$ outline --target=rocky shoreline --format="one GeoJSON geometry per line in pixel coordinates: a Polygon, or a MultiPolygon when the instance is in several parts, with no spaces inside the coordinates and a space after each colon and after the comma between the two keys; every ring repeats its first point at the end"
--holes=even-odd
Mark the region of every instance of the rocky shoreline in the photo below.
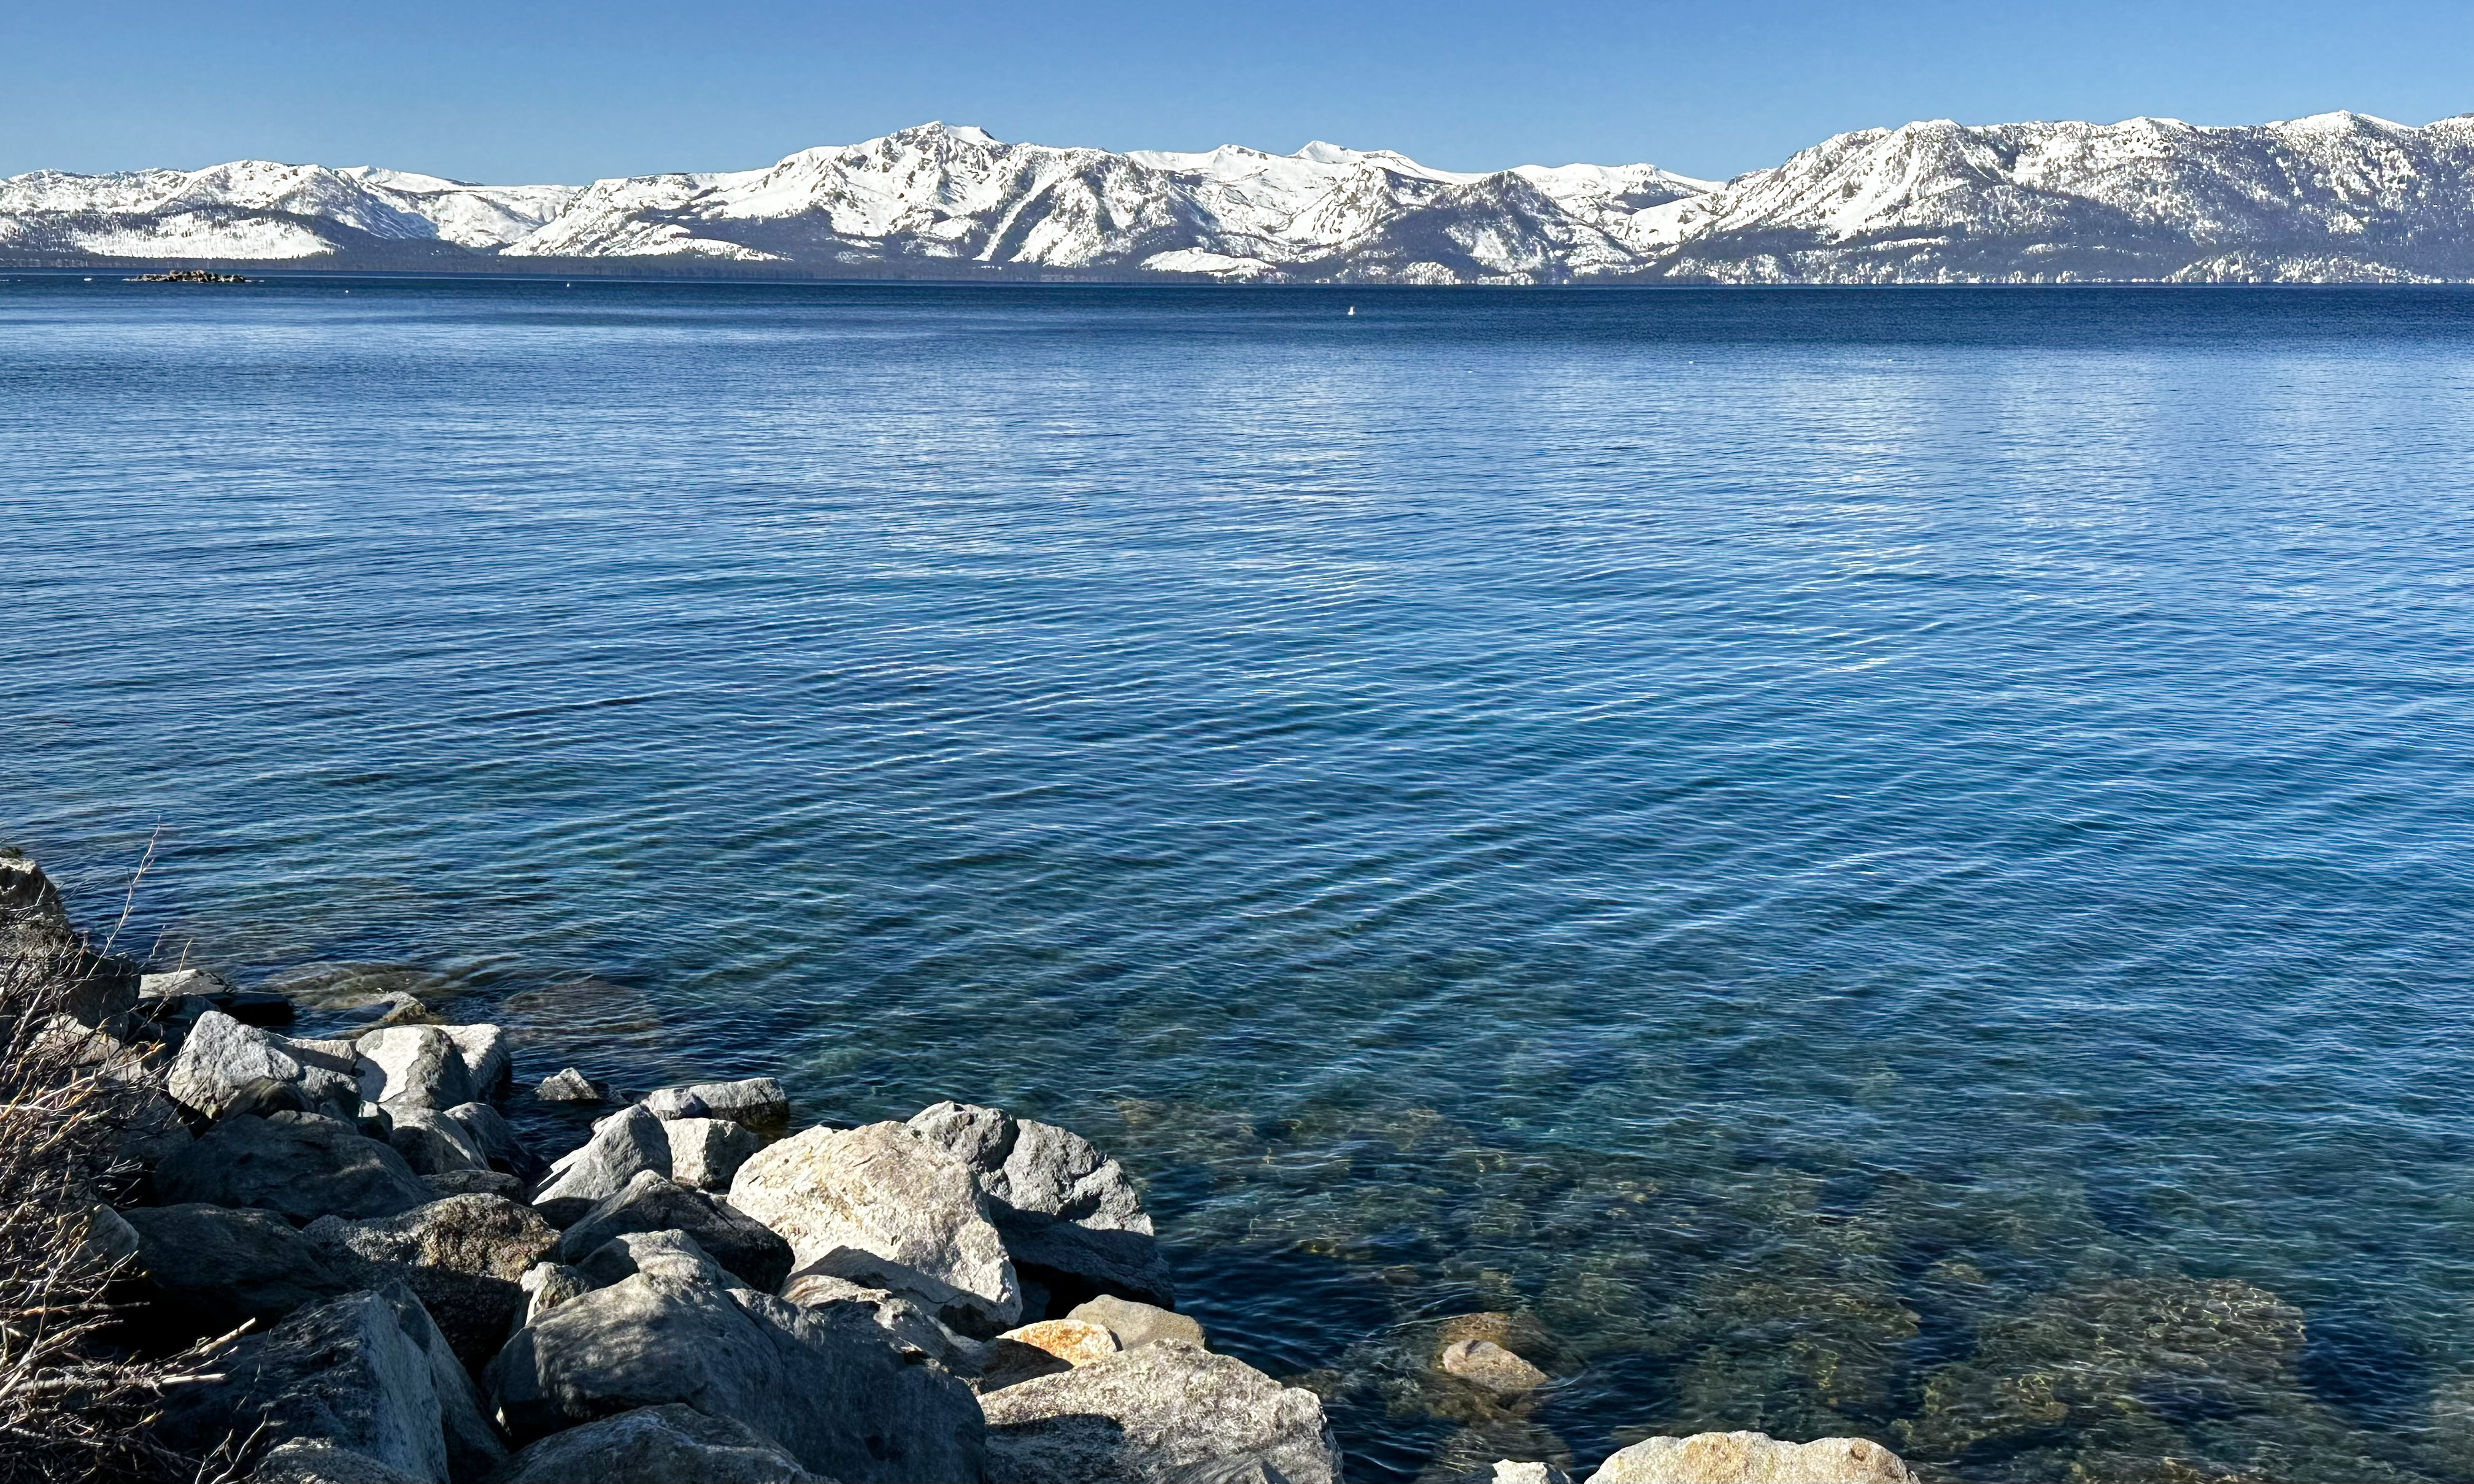
{"type": "MultiPolygon", "coordinates": [[[[764,1077],[619,1093],[569,1065],[520,1083],[515,1037],[497,1024],[443,1024],[412,994],[376,996],[348,1034],[294,1037],[294,1005],[192,966],[159,973],[85,950],[52,886],[30,860],[0,857],[0,958],[76,960],[81,978],[45,1039],[134,1090],[144,1111],[120,1131],[115,1201],[93,1207],[85,1245],[112,1265],[149,1343],[170,1348],[240,1330],[207,1372],[169,1390],[157,1430],[176,1449],[238,1454],[236,1476],[281,1484],[726,1484],[819,1480],[1312,1484],[1343,1478],[1346,1458],[1318,1396],[1211,1350],[1205,1327],[1183,1313],[1138,1189],[1118,1162],[1072,1131],[960,1101],[855,1129],[801,1120],[779,1082],[764,1077]],[[571,1149],[536,1149],[505,1116],[511,1099],[603,1110],[571,1149]]],[[[1914,1475],[1880,1444],[1844,1437],[1795,1443],[1744,1432],[1649,1438],[1614,1452],[1589,1477],[1598,1484],[1700,1481],[1904,1481],[1914,1475]]],[[[1480,1324],[1446,1329],[1434,1368],[1490,1392],[1520,1395],[1554,1382],[1480,1324]]],[[[1564,1476],[1542,1461],[1502,1460],[1492,1478],[1540,1484],[1564,1476]]]]}

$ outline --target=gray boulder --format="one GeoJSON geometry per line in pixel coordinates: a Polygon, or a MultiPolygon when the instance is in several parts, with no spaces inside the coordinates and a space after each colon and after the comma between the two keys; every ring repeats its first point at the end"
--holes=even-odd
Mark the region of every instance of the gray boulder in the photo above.
{"type": "Polygon", "coordinates": [[[711,1416],[682,1404],[670,1403],[626,1412],[546,1437],[518,1452],[493,1478],[490,1484],[822,1484],[777,1444],[740,1422],[711,1416]]]}
{"type": "Polygon", "coordinates": [[[365,1032],[354,1043],[359,1058],[358,1087],[363,1097],[395,1110],[404,1108],[441,1109],[473,1101],[475,1089],[457,1042],[443,1026],[397,1025],[365,1032]]]}
{"type": "Polygon", "coordinates": [[[803,1271],[794,1275],[783,1287],[782,1299],[799,1308],[821,1308],[830,1304],[847,1304],[863,1313],[901,1349],[929,1355],[958,1375],[976,1375],[986,1365],[988,1345],[957,1335],[909,1298],[882,1289],[870,1288],[826,1274],[803,1271]]]}
{"type": "Polygon", "coordinates": [[[496,1024],[468,1024],[438,1027],[455,1043],[474,1098],[493,1099],[503,1095],[511,1083],[513,1043],[512,1033],[496,1024]]]}
{"type": "Polygon", "coordinates": [[[1078,1134],[1050,1124],[1011,1117],[1001,1110],[947,1101],[923,1110],[910,1124],[965,1162],[987,1200],[987,1209],[1019,1274],[1070,1301],[1106,1292],[1173,1309],[1175,1285],[1136,1193],[1121,1165],[1078,1134]]]}
{"type": "Polygon", "coordinates": [[[271,1210],[299,1226],[329,1214],[352,1219],[396,1215],[435,1199],[431,1191],[391,1148],[334,1119],[303,1112],[235,1116],[161,1161],[155,1170],[155,1191],[165,1204],[203,1204],[271,1210]]]}
{"type": "Polygon", "coordinates": [[[986,1338],[1013,1326],[1022,1315],[1022,1289],[996,1228],[982,1215],[981,1192],[970,1168],[941,1145],[904,1124],[885,1122],[847,1131],[813,1128],[758,1153],[741,1166],[731,1187],[730,1204],[787,1238],[799,1267],[912,1297],[945,1325],[973,1337],[986,1338]]]}
{"type": "Polygon", "coordinates": [[[568,1067],[543,1080],[536,1089],[536,1097],[544,1101],[563,1103],[591,1104],[608,1101],[606,1087],[590,1082],[577,1068],[568,1067]]]}
{"type": "Polygon", "coordinates": [[[263,1423],[262,1441],[279,1446],[293,1440],[326,1444],[421,1481],[476,1480],[505,1459],[505,1448],[483,1415],[470,1378],[420,1303],[399,1284],[304,1308],[263,1334],[244,1339],[216,1362],[222,1379],[176,1388],[170,1395],[158,1428],[171,1445],[202,1452],[235,1433],[244,1437],[263,1423]]]}
{"type": "Polygon", "coordinates": [[[458,1125],[485,1156],[490,1168],[528,1179],[542,1171],[542,1161],[525,1147],[501,1113],[490,1104],[475,1102],[449,1107],[441,1115],[458,1125]]]}
{"type": "Polygon", "coordinates": [[[1172,1340],[1206,1349],[1206,1335],[1201,1324],[1189,1316],[1137,1302],[1105,1295],[1075,1307],[1067,1317],[1098,1324],[1112,1332],[1122,1349],[1130,1350],[1161,1340],[1172,1340]]]}
{"type": "Polygon", "coordinates": [[[790,1106],[786,1092],[777,1081],[768,1077],[727,1082],[704,1083],[659,1089],[643,1099],[643,1106],[662,1119],[713,1118],[728,1120],[760,1131],[778,1129],[788,1123],[790,1106]]]}
{"type": "Polygon", "coordinates": [[[1589,1484],[1913,1484],[1914,1476],[1896,1453],[1870,1440],[1847,1437],[1826,1438],[1804,1444],[1784,1442],[1756,1431],[1652,1437],[1613,1453],[1590,1477],[1589,1484]]]}
{"type": "Polygon", "coordinates": [[[646,1171],[667,1176],[670,1148],[660,1119],[641,1107],[631,1107],[597,1122],[587,1144],[550,1164],[551,1178],[534,1194],[534,1204],[554,1226],[572,1225],[594,1205],[624,1189],[634,1175],[646,1171]]]}
{"type": "Polygon", "coordinates": [[[280,1444],[268,1451],[250,1475],[251,1484],[433,1484],[362,1452],[321,1441],[295,1439],[280,1444]]]}
{"type": "Polygon", "coordinates": [[[421,1176],[422,1180],[439,1197],[466,1194],[490,1194],[513,1200],[521,1198],[524,1185],[523,1180],[515,1176],[493,1170],[466,1170],[421,1176]]]}
{"type": "Polygon", "coordinates": [[[653,1171],[641,1171],[618,1192],[594,1205],[568,1229],[559,1248],[561,1260],[575,1264],[613,1238],[626,1232],[672,1230],[688,1233],[706,1253],[751,1287],[767,1294],[778,1291],[792,1270],[792,1253],[788,1243],[773,1230],[703,1192],[689,1189],[653,1171]]]}
{"type": "Polygon", "coordinates": [[[311,1224],[302,1236],[327,1253],[382,1266],[378,1273],[403,1281],[424,1304],[463,1364],[475,1372],[493,1356],[526,1308],[521,1277],[556,1245],[558,1233],[531,1208],[497,1196],[477,1194],[441,1199],[392,1218],[349,1222],[329,1217],[311,1224]]]}
{"type": "Polygon", "coordinates": [[[1162,1341],[983,1394],[990,1477],[1007,1484],[1077,1484],[1257,1478],[1294,1484],[1330,1484],[1339,1477],[1340,1452],[1315,1393],[1281,1385],[1237,1360],[1172,1341],[1162,1341]]]}
{"type": "Polygon", "coordinates": [[[675,1402],[742,1422],[784,1448],[808,1471],[851,1484],[904,1480],[979,1480],[983,1467],[979,1408],[965,1386],[930,1359],[906,1356],[864,1316],[841,1307],[809,1311],[747,1290],[724,1290],[641,1274],[564,1302],[510,1338],[486,1376],[500,1416],[521,1443],[633,1409],[675,1402]]]}
{"type": "Polygon", "coordinates": [[[314,1243],[275,1213],[191,1204],[160,1208],[138,1208],[122,1214],[139,1240],[135,1261],[165,1315],[192,1334],[224,1333],[250,1320],[263,1328],[303,1307],[337,1298],[361,1286],[354,1264],[332,1263],[314,1243]]]}
{"type": "Polygon", "coordinates": [[[489,1169],[489,1159],[467,1127],[441,1111],[416,1106],[399,1105],[389,1109],[391,1127],[385,1140],[418,1175],[434,1175],[489,1169]]]}
{"type": "Polygon", "coordinates": [[[173,999],[194,996],[209,1000],[239,992],[235,985],[209,970],[198,967],[185,967],[170,971],[140,975],[138,992],[141,1000],[173,999]]]}
{"type": "Polygon", "coordinates": [[[680,1282],[706,1283],[720,1289],[740,1285],[741,1281],[716,1263],[689,1234],[675,1230],[624,1232],[609,1240],[573,1266],[595,1287],[610,1286],[641,1272],[680,1282]]]}
{"type": "Polygon", "coordinates": [[[1492,1484],[1569,1484],[1569,1476],[1563,1470],[1543,1461],[1498,1460],[1493,1463],[1492,1484]]]}
{"type": "Polygon", "coordinates": [[[165,1089],[177,1103],[209,1121],[241,1113],[290,1110],[319,1111],[346,1121],[355,1117],[361,1101],[350,1055],[337,1056],[331,1044],[296,1040],[246,1024],[220,1010],[202,1012],[187,1032],[166,1078],[165,1089]]]}
{"type": "Polygon", "coordinates": [[[681,1184],[708,1191],[726,1191],[740,1165],[763,1147],[763,1140],[746,1127],[721,1118],[687,1117],[663,1121],[670,1151],[670,1178],[681,1184]]]}
{"type": "Polygon", "coordinates": [[[594,1285],[587,1276],[573,1267],[545,1260],[528,1268],[519,1281],[526,1302],[517,1327],[532,1324],[558,1305],[592,1290],[594,1285]]]}

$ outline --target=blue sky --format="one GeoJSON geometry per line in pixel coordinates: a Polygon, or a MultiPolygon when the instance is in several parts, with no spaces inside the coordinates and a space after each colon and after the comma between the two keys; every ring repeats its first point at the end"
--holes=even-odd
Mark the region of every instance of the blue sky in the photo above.
{"type": "Polygon", "coordinates": [[[808,145],[849,142],[934,118],[980,125],[1002,138],[1112,148],[1204,148],[1230,141],[1287,151],[1312,138],[1401,150],[1443,168],[1644,160],[1719,178],[1769,164],[1835,132],[1937,116],[1970,122],[2164,114],[2200,123],[2248,123],[2348,107],[2414,124],[2474,109],[2474,3],[2115,3],[2031,6],[1811,0],[1693,0],[1642,4],[1311,4],[1275,0],[1210,7],[1097,3],[885,5],[724,0],[692,7],[627,0],[546,4],[418,0],[383,7],[272,0],[141,0],[104,12],[20,6],[1,21],[0,171],[192,166],[243,157],[396,166],[502,183],[660,171],[749,168],[808,145]]]}

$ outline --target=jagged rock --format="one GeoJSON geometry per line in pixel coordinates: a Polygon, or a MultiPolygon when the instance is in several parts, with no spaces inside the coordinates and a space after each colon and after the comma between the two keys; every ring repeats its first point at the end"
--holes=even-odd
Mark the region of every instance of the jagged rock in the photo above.
{"type": "Polygon", "coordinates": [[[420,1300],[468,1369],[477,1370],[495,1353],[526,1306],[520,1281],[528,1270],[554,1248],[559,1234],[531,1208],[495,1195],[470,1194],[439,1200],[392,1218],[349,1222],[329,1217],[311,1224],[302,1235],[324,1251],[387,1266],[386,1274],[403,1280],[420,1300]]]}
{"type": "Polygon", "coordinates": [[[389,1110],[392,1125],[386,1141],[418,1175],[432,1175],[489,1169],[488,1157],[464,1125],[437,1110],[416,1106],[399,1106],[389,1110]]]}
{"type": "Polygon", "coordinates": [[[958,1374],[977,1373],[986,1364],[985,1346],[955,1334],[910,1299],[883,1289],[865,1287],[827,1274],[804,1272],[796,1274],[784,1285],[782,1298],[796,1306],[809,1309],[841,1302],[861,1310],[902,1349],[928,1354],[958,1374]]]}
{"type": "Polygon", "coordinates": [[[769,1294],[780,1289],[792,1269],[792,1251],[775,1231],[701,1191],[688,1189],[650,1170],[637,1173],[623,1189],[596,1204],[570,1226],[560,1243],[561,1260],[576,1264],[611,1239],[625,1232],[674,1230],[690,1234],[706,1253],[751,1287],[769,1294]]]}
{"type": "Polygon", "coordinates": [[[513,1041],[512,1034],[498,1025],[483,1023],[437,1027],[456,1044],[474,1099],[490,1099],[502,1095],[511,1081],[513,1041]]]}
{"type": "Polygon", "coordinates": [[[457,1123],[485,1156],[489,1167],[524,1178],[540,1173],[543,1163],[521,1140],[498,1109],[485,1103],[473,1102],[447,1108],[442,1116],[457,1123]]]}
{"type": "Polygon", "coordinates": [[[435,1484],[394,1467],[367,1453],[319,1441],[293,1439],[269,1450],[250,1475],[251,1484],[435,1484]]]}
{"type": "Polygon", "coordinates": [[[525,1181],[515,1176],[493,1170],[462,1170],[420,1177],[435,1195],[488,1194],[512,1199],[520,1199],[525,1181]]]}
{"type": "Polygon", "coordinates": [[[1443,1348],[1437,1362],[1443,1371],[1498,1394],[1519,1394],[1546,1384],[1552,1377],[1518,1354],[1486,1339],[1460,1339],[1443,1348]]]}
{"type": "Polygon", "coordinates": [[[944,1147],[904,1124],[885,1122],[847,1131],[813,1128],[758,1153],[741,1166],[731,1186],[731,1204],[786,1237],[800,1267],[913,1297],[941,1322],[964,1333],[984,1338],[1013,1326],[1021,1316],[1021,1289],[997,1230],[982,1213],[980,1190],[969,1168],[944,1147]]]}
{"type": "Polygon", "coordinates": [[[776,1129],[788,1122],[790,1108],[787,1093],[773,1078],[759,1078],[729,1082],[705,1083],[659,1089],[643,1099],[643,1106],[663,1119],[714,1118],[728,1120],[757,1130],[776,1129]]]}
{"type": "Polygon", "coordinates": [[[608,1241],[573,1265],[596,1287],[609,1286],[640,1272],[681,1282],[702,1282],[726,1289],[743,1282],[723,1269],[686,1232],[675,1230],[623,1232],[608,1241]]]}
{"type": "Polygon", "coordinates": [[[548,1436],[518,1452],[492,1479],[492,1484],[822,1484],[776,1443],[740,1422],[711,1416],[680,1403],[636,1409],[548,1436]]]}
{"type": "Polygon", "coordinates": [[[1202,1326],[1189,1316],[1137,1302],[1105,1294],[1073,1309],[1067,1317],[1104,1326],[1114,1335],[1121,1349],[1130,1350],[1160,1340],[1174,1340],[1205,1349],[1206,1337],[1202,1326]]]}
{"type": "Polygon", "coordinates": [[[159,1431],[175,1446],[204,1451],[235,1431],[244,1437],[263,1420],[266,1443],[315,1442],[361,1454],[416,1480],[472,1479],[486,1473],[505,1458],[505,1448],[480,1410],[472,1381],[419,1302],[400,1284],[301,1309],[270,1331],[244,1339],[215,1364],[224,1379],[176,1388],[167,1400],[159,1431]]]}
{"type": "Polygon", "coordinates": [[[516,1334],[487,1371],[499,1414],[523,1443],[625,1410],[675,1402],[746,1423],[781,1445],[811,1472],[852,1484],[882,1480],[978,1480],[982,1474],[980,1412],[967,1389],[932,1360],[908,1358],[862,1313],[843,1304],[809,1311],[745,1289],[725,1290],[641,1274],[566,1302],[516,1334]]]}
{"type": "Polygon", "coordinates": [[[1611,1455],[1591,1476],[1588,1484],[1913,1484],[1914,1476],[1896,1453],[1877,1443],[1857,1438],[1826,1438],[1800,1445],[1777,1440],[1759,1432],[1739,1431],[1645,1439],[1611,1455]]]}
{"type": "Polygon", "coordinates": [[[909,1125],[947,1149],[967,1165],[987,1199],[987,1210],[1018,1273],[1073,1301],[1106,1292],[1173,1308],[1175,1285],[1154,1240],[1152,1225],[1121,1166],[1078,1134],[1046,1123],[1015,1119],[1001,1110],[947,1101],[922,1110],[909,1125]]]}
{"type": "Polygon", "coordinates": [[[218,1119],[245,1112],[319,1111],[347,1121],[355,1116],[361,1100],[349,1055],[339,1058],[323,1043],[297,1041],[244,1024],[220,1010],[207,1010],[189,1029],[166,1078],[166,1090],[175,1101],[204,1118],[218,1119]]]}
{"type": "Polygon", "coordinates": [[[1492,1484],[1570,1484],[1569,1476],[1562,1470],[1542,1461],[1524,1461],[1499,1460],[1494,1463],[1492,1484]]]}
{"type": "Polygon", "coordinates": [[[566,1103],[591,1104],[608,1101],[606,1087],[590,1082],[576,1068],[568,1067],[543,1080],[536,1089],[536,1096],[544,1101],[566,1103]]]}
{"type": "Polygon", "coordinates": [[[265,1327],[303,1307],[331,1300],[362,1286],[353,1266],[331,1263],[315,1243],[273,1212],[190,1204],[160,1208],[130,1210],[124,1217],[138,1238],[137,1264],[167,1314],[193,1334],[224,1333],[248,1319],[265,1327]]]}
{"type": "Polygon", "coordinates": [[[726,1191],[739,1167],[763,1147],[762,1139],[744,1126],[720,1118],[684,1117],[663,1121],[670,1150],[670,1178],[682,1184],[708,1191],[726,1191]]]}
{"type": "Polygon", "coordinates": [[[141,975],[138,989],[141,1000],[180,998],[185,996],[196,996],[211,1000],[219,996],[238,993],[238,987],[213,971],[198,967],[185,967],[170,971],[141,975]]]}
{"type": "Polygon", "coordinates": [[[428,1203],[434,1195],[393,1150],[331,1117],[291,1111],[230,1118],[158,1165],[154,1182],[158,1197],[168,1204],[194,1203],[271,1210],[299,1226],[328,1214],[351,1218],[392,1216],[428,1203]]]}
{"type": "Polygon", "coordinates": [[[391,1111],[405,1108],[440,1109],[473,1101],[474,1085],[456,1040],[441,1026],[391,1026],[364,1033],[354,1042],[359,1058],[359,1091],[370,1101],[387,1106],[391,1111]]]}
{"type": "Polygon", "coordinates": [[[1162,1341],[982,1395],[991,1478],[1017,1484],[1090,1484],[1094,1481],[1159,1481],[1255,1477],[1292,1484],[1330,1484],[1339,1477],[1340,1453],[1315,1393],[1279,1384],[1237,1360],[1172,1341],[1162,1341]]]}
{"type": "Polygon", "coordinates": [[[587,1144],[551,1164],[552,1178],[534,1194],[534,1204],[553,1225],[570,1226],[600,1202],[621,1191],[635,1175],[646,1171],[667,1176],[669,1156],[667,1139],[660,1120],[643,1108],[632,1107],[599,1121],[587,1144]]]}
{"type": "Polygon", "coordinates": [[[594,1285],[586,1275],[568,1265],[545,1260],[527,1269],[520,1279],[520,1287],[525,1298],[524,1308],[518,1326],[534,1323],[560,1304],[592,1290],[594,1285]]]}

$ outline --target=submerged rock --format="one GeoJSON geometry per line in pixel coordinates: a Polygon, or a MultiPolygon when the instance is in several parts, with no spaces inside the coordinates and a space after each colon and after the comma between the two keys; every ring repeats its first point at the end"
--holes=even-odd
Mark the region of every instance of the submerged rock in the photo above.
{"type": "Polygon", "coordinates": [[[1489,1340],[1462,1339],[1445,1346],[1438,1358],[1442,1370],[1499,1394],[1516,1394],[1527,1392],[1548,1383],[1551,1378],[1545,1373],[1517,1354],[1489,1340]]]}
{"type": "Polygon", "coordinates": [[[847,1131],[815,1127],[760,1152],[742,1165],[731,1187],[730,1204],[786,1237],[801,1268],[913,1297],[944,1324],[979,1338],[1012,1327],[1022,1315],[1021,1289],[997,1229],[982,1213],[980,1190],[969,1167],[939,1144],[904,1124],[885,1122],[847,1131]]]}
{"type": "Polygon", "coordinates": [[[481,1411],[470,1378],[420,1303],[400,1286],[347,1296],[296,1313],[269,1332],[245,1339],[215,1365],[223,1379],[176,1388],[166,1402],[161,1430],[173,1445],[203,1451],[233,1433],[246,1436],[262,1422],[268,1443],[302,1440],[361,1454],[416,1480],[470,1479],[488,1472],[506,1453],[481,1411]]]}
{"type": "Polygon", "coordinates": [[[991,1477],[1008,1484],[1086,1484],[1103,1480],[1163,1484],[1191,1479],[1273,1478],[1289,1484],[1330,1484],[1339,1477],[1340,1453],[1315,1394],[1282,1386],[1239,1361],[1167,1340],[982,1395],[991,1477]]]}
{"type": "Polygon", "coordinates": [[[1646,1439],[1615,1452],[1591,1475],[1588,1484],[1913,1484],[1914,1476],[1896,1453],[1879,1444],[1861,1438],[1826,1438],[1804,1444],[1785,1443],[1758,1432],[1740,1431],[1646,1439]]]}
{"type": "Polygon", "coordinates": [[[986,1198],[988,1213],[1019,1273],[1071,1302],[1106,1292],[1173,1308],[1175,1285],[1155,1242],[1152,1224],[1123,1168],[1079,1135],[1050,1124],[1014,1118],[999,1109],[949,1102],[924,1108],[909,1124],[965,1163],[986,1198]]]}
{"type": "Polygon", "coordinates": [[[329,1214],[352,1218],[393,1216],[428,1203],[435,1195],[393,1150],[332,1118],[300,1112],[236,1116],[163,1160],[155,1171],[156,1191],[166,1204],[193,1203],[271,1210],[299,1226],[329,1214]]]}
{"type": "Polygon", "coordinates": [[[908,1356],[863,1315],[844,1305],[804,1310],[767,1296],[639,1275],[562,1303],[514,1335],[487,1372],[500,1415],[521,1443],[632,1409],[677,1402],[710,1415],[738,1419],[787,1449],[809,1471],[849,1484],[907,1480],[978,1480],[983,1472],[981,1414],[967,1388],[930,1359],[908,1356]]]}
{"type": "Polygon", "coordinates": [[[672,1230],[689,1234],[702,1251],[750,1287],[770,1294],[780,1289],[791,1272],[792,1253],[788,1244],[773,1230],[707,1194],[681,1186],[653,1171],[642,1171],[622,1189],[593,1207],[569,1228],[559,1246],[561,1260],[581,1266],[584,1258],[621,1233],[672,1230]]]}
{"type": "Polygon", "coordinates": [[[494,1476],[490,1484],[821,1484],[778,1444],[739,1421],[710,1415],[681,1403],[668,1403],[628,1411],[546,1437],[520,1451],[494,1476]]]}

